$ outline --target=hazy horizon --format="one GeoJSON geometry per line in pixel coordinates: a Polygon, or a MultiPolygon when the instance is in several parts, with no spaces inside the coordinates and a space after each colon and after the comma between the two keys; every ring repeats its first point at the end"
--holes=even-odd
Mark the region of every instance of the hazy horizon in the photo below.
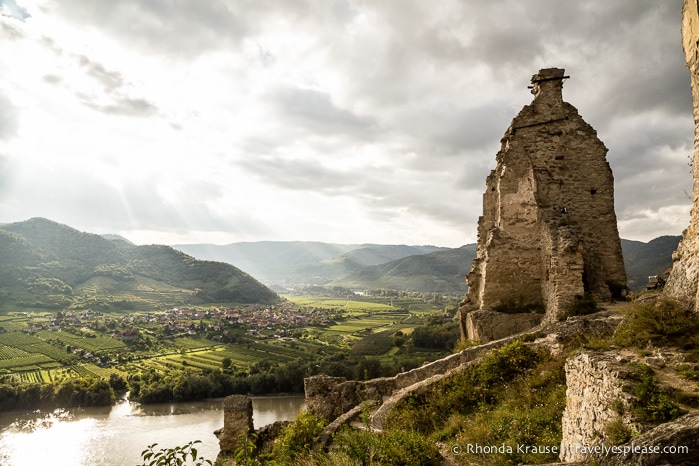
{"type": "MultiPolygon", "coordinates": [[[[440,248],[459,248],[464,246],[475,245],[477,241],[465,243],[458,246],[446,246],[437,244],[421,243],[384,243],[370,242],[356,243],[352,242],[348,243],[344,243],[298,239],[280,240],[258,240],[236,241],[224,243],[197,242],[177,243],[136,243],[129,238],[121,234],[108,232],[100,233],[77,229],[81,232],[95,234],[102,236],[113,236],[120,237],[138,246],[144,245],[159,244],[173,247],[190,245],[227,246],[235,244],[256,243],[318,243],[344,245],[348,245],[365,246],[369,245],[386,246],[430,246],[440,248]]],[[[666,235],[659,235],[646,241],[637,240],[621,237],[619,239],[630,241],[636,241],[646,243],[664,236],[670,236],[681,237],[681,234],[668,234],[666,235]]],[[[19,223],[33,219],[27,219],[19,222],[0,222],[0,228],[6,224],[15,223],[19,223]]],[[[72,225],[65,225],[74,228],[72,225]]],[[[45,220],[56,221],[52,219],[45,220]]]]}

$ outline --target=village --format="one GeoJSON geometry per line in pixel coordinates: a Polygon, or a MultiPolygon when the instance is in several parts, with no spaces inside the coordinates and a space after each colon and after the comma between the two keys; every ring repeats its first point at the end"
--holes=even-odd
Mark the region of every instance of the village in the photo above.
{"type": "MultiPolygon", "coordinates": [[[[289,334],[293,329],[312,327],[326,327],[342,319],[342,313],[336,309],[313,307],[299,308],[289,301],[278,305],[265,306],[259,305],[232,308],[226,307],[205,308],[187,307],[170,309],[163,312],[133,313],[123,316],[99,311],[85,310],[81,312],[66,311],[55,314],[48,313],[38,318],[34,316],[25,331],[32,334],[42,331],[55,332],[61,330],[73,333],[77,330],[83,332],[86,337],[95,332],[107,333],[111,328],[113,338],[128,341],[138,339],[138,328],[146,327],[152,330],[161,330],[165,336],[173,337],[204,334],[209,338],[213,332],[220,337],[227,335],[226,328],[243,328],[246,334],[257,339],[280,338],[289,334]]],[[[21,317],[31,317],[24,312],[21,317]]]]}
{"type": "MultiPolygon", "coordinates": [[[[237,307],[215,307],[209,308],[187,307],[177,307],[161,311],[121,314],[89,310],[34,314],[23,313],[16,316],[27,318],[27,325],[23,332],[32,335],[47,332],[56,333],[57,337],[45,339],[49,342],[64,346],[64,339],[58,335],[65,334],[90,339],[109,337],[125,342],[133,349],[154,349],[162,343],[185,337],[206,339],[215,344],[231,343],[254,340],[262,340],[299,337],[304,329],[312,327],[327,327],[345,319],[341,310],[321,307],[301,307],[286,301],[275,305],[248,305],[237,307]]],[[[123,358],[124,354],[96,354],[77,345],[68,345],[69,351],[86,361],[91,361],[99,365],[107,365],[116,363],[112,356],[123,358]]]]}

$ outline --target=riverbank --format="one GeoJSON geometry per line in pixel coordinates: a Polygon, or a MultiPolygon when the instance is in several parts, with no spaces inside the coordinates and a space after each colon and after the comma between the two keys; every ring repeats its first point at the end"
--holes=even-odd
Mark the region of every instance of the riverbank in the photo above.
{"type": "MultiPolygon", "coordinates": [[[[0,412],[0,463],[4,466],[34,466],[38,464],[46,464],[72,466],[120,466],[131,464],[141,464],[140,452],[155,442],[162,448],[183,445],[192,440],[201,440],[198,450],[205,458],[214,460],[219,450],[218,441],[212,432],[223,426],[222,399],[213,399],[204,401],[142,405],[123,400],[112,407],[61,409],[48,412],[0,412]]],[[[259,427],[280,420],[293,420],[304,405],[303,396],[253,397],[253,421],[259,427]]]]}

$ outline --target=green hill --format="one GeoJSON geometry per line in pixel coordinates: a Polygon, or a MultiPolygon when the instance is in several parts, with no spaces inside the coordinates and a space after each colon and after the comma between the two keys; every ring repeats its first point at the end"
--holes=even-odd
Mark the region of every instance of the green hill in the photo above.
{"type": "Polygon", "coordinates": [[[454,249],[448,249],[421,255],[416,255],[403,258],[383,264],[363,268],[343,278],[333,281],[332,285],[343,286],[353,288],[384,288],[423,292],[462,293],[466,293],[467,289],[465,278],[465,274],[469,272],[471,265],[476,253],[476,244],[470,244],[454,249]]]}
{"type": "MultiPolygon", "coordinates": [[[[466,293],[465,275],[470,270],[471,262],[475,256],[476,244],[470,244],[457,249],[442,248],[430,246],[381,245],[369,244],[361,245],[308,242],[255,242],[251,243],[235,243],[223,246],[201,244],[179,245],[174,247],[200,259],[210,259],[233,263],[267,283],[274,284],[313,284],[345,286],[357,289],[368,288],[385,288],[426,292],[443,292],[466,293]]],[[[637,291],[644,289],[649,275],[661,274],[672,265],[672,253],[677,247],[680,236],[662,236],[647,243],[622,239],[622,247],[630,290],[637,291]]]]}
{"type": "Polygon", "coordinates": [[[663,275],[664,272],[673,265],[672,254],[677,248],[682,236],[662,236],[652,240],[647,243],[622,239],[621,242],[627,276],[627,281],[629,289],[636,291],[643,290],[648,281],[648,276],[653,275],[663,275]]]}
{"type": "Polygon", "coordinates": [[[0,273],[0,311],[29,308],[53,308],[138,309],[150,309],[176,305],[220,302],[251,303],[268,303],[279,299],[275,293],[244,272],[229,264],[197,260],[168,246],[136,246],[125,241],[110,240],[98,235],[81,232],[63,225],[40,217],[23,222],[3,225],[0,229],[0,257],[4,258],[0,273]]]}
{"type": "MultiPolygon", "coordinates": [[[[465,293],[467,288],[464,276],[469,272],[472,260],[475,258],[476,244],[470,244],[457,249],[444,250],[428,254],[407,257],[375,266],[363,268],[331,282],[332,285],[344,286],[356,289],[367,288],[384,288],[424,292],[448,292],[465,293]]],[[[662,274],[672,266],[672,253],[676,250],[681,236],[662,236],[647,243],[621,239],[622,247],[629,288],[633,291],[640,291],[644,289],[650,275],[662,274]]]]}
{"type": "Polygon", "coordinates": [[[409,256],[434,252],[448,249],[430,246],[387,245],[367,244],[359,245],[293,241],[289,242],[271,241],[234,243],[226,245],[194,244],[175,245],[174,248],[200,259],[221,261],[234,264],[267,284],[324,284],[365,267],[384,263],[409,256]]]}

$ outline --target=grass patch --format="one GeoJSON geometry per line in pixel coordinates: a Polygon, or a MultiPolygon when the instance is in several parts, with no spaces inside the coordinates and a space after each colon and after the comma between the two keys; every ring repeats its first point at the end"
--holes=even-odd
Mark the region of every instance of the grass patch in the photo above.
{"type": "Polygon", "coordinates": [[[333,464],[381,465],[412,466],[437,466],[443,464],[439,452],[433,444],[415,432],[403,430],[396,430],[373,433],[346,430],[338,435],[335,440],[339,450],[332,457],[333,464]]]}
{"type": "Polygon", "coordinates": [[[672,399],[672,394],[658,387],[657,380],[654,375],[653,369],[645,364],[635,363],[630,364],[634,371],[635,384],[631,390],[635,398],[633,405],[633,411],[635,416],[642,422],[657,424],[675,419],[687,412],[680,408],[676,401],[672,399]]]}
{"type": "Polygon", "coordinates": [[[628,312],[624,320],[618,327],[613,340],[617,345],[625,347],[633,346],[643,348],[650,344],[655,346],[660,345],[668,345],[689,348],[698,346],[697,333],[699,329],[699,315],[689,310],[685,309],[674,301],[663,299],[654,304],[635,303],[628,312]]]}
{"type": "Polygon", "coordinates": [[[477,464],[506,464],[552,462],[558,458],[554,453],[518,452],[517,445],[560,445],[561,437],[560,419],[565,405],[565,386],[564,359],[551,357],[547,352],[530,348],[519,340],[484,356],[479,363],[437,384],[426,393],[409,395],[389,417],[387,424],[390,430],[416,431],[433,440],[461,446],[466,453],[468,444],[493,445],[505,445],[513,447],[501,453],[488,454],[483,459],[476,454],[463,454],[459,458],[477,464]]]}
{"type": "Polygon", "coordinates": [[[683,377],[689,380],[695,381],[699,381],[699,369],[695,366],[691,366],[687,364],[679,364],[676,369],[677,373],[683,377]]]}

